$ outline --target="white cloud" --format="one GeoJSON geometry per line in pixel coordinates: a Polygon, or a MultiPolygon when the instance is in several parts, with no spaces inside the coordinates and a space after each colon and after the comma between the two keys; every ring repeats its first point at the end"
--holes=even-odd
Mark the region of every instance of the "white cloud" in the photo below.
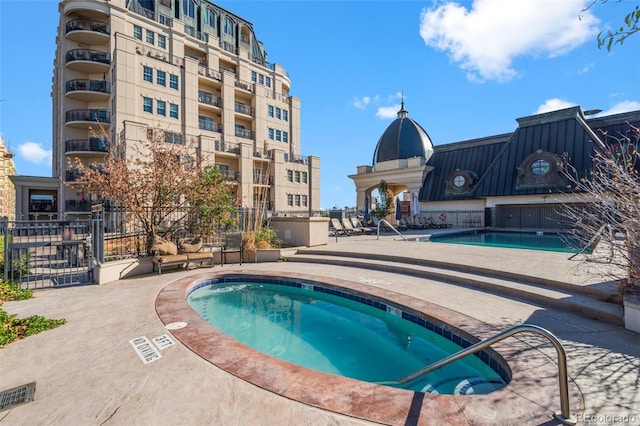
{"type": "Polygon", "coordinates": [[[582,74],[586,73],[595,67],[595,64],[593,63],[588,63],[582,68],[577,71],[578,74],[582,74]]]}
{"type": "Polygon", "coordinates": [[[360,109],[364,110],[369,103],[370,103],[371,99],[369,96],[364,96],[360,98],[356,98],[353,103],[353,106],[360,109]]]}
{"type": "Polygon", "coordinates": [[[378,107],[376,114],[377,117],[382,119],[395,118],[397,117],[397,113],[400,109],[401,106],[398,104],[394,105],[385,107],[378,107]]]}
{"type": "Polygon", "coordinates": [[[51,163],[52,155],[52,149],[45,149],[41,144],[34,142],[25,142],[17,147],[18,154],[27,161],[33,163],[40,164],[47,163],[51,163]]]}
{"type": "Polygon", "coordinates": [[[542,105],[541,104],[533,114],[540,114],[544,113],[563,109],[578,105],[575,103],[558,98],[547,99],[542,105]]]}
{"type": "Polygon", "coordinates": [[[468,9],[464,6],[451,2],[440,4],[436,7],[424,9],[421,14],[420,34],[427,45],[447,53],[452,61],[460,64],[460,68],[467,71],[467,79],[474,81],[494,80],[507,82],[519,74],[512,64],[517,57],[543,55],[551,57],[562,55],[591,39],[599,32],[596,25],[599,21],[589,10],[585,11],[586,0],[566,0],[555,2],[541,2],[537,0],[475,0],[468,9]]]}
{"type": "Polygon", "coordinates": [[[636,101],[623,101],[614,105],[609,109],[598,114],[598,116],[603,116],[616,114],[633,111],[640,110],[640,102],[636,101]]]}

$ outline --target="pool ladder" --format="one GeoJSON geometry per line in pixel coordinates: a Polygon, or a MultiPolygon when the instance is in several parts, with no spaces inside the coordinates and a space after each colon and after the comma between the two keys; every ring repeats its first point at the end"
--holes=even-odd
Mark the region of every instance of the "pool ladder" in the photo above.
{"type": "Polygon", "coordinates": [[[525,332],[529,332],[541,335],[551,342],[556,349],[558,360],[558,368],[560,399],[561,407],[560,411],[554,413],[554,418],[560,422],[567,425],[574,425],[578,422],[575,417],[571,416],[569,405],[568,382],[566,355],[563,347],[559,340],[549,331],[541,327],[530,324],[522,324],[513,327],[495,336],[470,346],[441,360],[427,366],[398,380],[393,381],[375,382],[379,384],[404,384],[469,355],[488,347],[513,335],[525,332]]]}
{"type": "Polygon", "coordinates": [[[379,241],[380,234],[380,230],[381,226],[383,223],[392,230],[400,236],[404,241],[408,241],[393,225],[386,220],[384,219],[380,219],[377,226],[377,238],[379,241]]]}

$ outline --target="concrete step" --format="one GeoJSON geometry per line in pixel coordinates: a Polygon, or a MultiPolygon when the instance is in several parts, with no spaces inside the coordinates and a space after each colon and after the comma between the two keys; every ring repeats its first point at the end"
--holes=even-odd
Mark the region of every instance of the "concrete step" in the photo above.
{"type": "Polygon", "coordinates": [[[302,250],[287,258],[289,262],[317,263],[377,270],[413,276],[497,293],[531,302],[537,304],[556,308],[575,313],[584,317],[619,325],[624,325],[622,306],[611,297],[598,293],[594,295],[591,291],[579,291],[579,286],[572,285],[558,286],[545,285],[525,279],[517,279],[517,277],[491,276],[487,270],[477,273],[457,265],[455,269],[440,265],[428,265],[424,262],[409,258],[374,256],[367,258],[358,253],[340,253],[318,250],[302,250]]]}

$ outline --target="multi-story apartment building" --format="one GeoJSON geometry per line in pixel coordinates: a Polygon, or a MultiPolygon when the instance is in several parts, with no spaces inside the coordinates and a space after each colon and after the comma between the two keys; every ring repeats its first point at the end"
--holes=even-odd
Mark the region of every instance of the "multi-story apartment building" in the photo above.
{"type": "Polygon", "coordinates": [[[10,180],[9,176],[15,175],[16,171],[15,164],[13,158],[13,154],[5,145],[4,140],[0,135],[0,218],[7,218],[12,221],[15,217],[15,191],[13,182],[10,180]]]}
{"type": "MultiPolygon", "coordinates": [[[[205,0],[61,0],[59,6],[60,15],[53,78],[53,177],[61,181],[58,211],[70,214],[88,212],[96,197],[73,189],[73,183],[78,181],[78,174],[69,164],[69,158],[79,157],[88,163],[99,162],[107,154],[109,141],[123,142],[127,147],[136,144],[155,128],[163,129],[166,143],[192,144],[202,164],[214,164],[228,176],[240,206],[251,207],[266,198],[268,210],[280,212],[319,211],[319,157],[300,155],[300,100],[290,94],[291,80],[283,66],[269,62],[263,45],[256,37],[251,23],[227,10],[205,0]]],[[[127,156],[136,151],[127,149],[127,156]]]]}

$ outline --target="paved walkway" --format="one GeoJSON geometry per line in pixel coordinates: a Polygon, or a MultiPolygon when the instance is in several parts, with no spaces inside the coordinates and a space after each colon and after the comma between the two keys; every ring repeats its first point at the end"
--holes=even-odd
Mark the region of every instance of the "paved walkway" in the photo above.
{"type": "MultiPolygon", "coordinates": [[[[210,364],[179,343],[164,350],[162,359],[143,365],[128,341],[143,336],[151,338],[169,334],[155,312],[154,304],[157,294],[169,282],[193,275],[193,270],[132,278],[99,286],[77,287],[38,291],[32,300],[5,303],[2,308],[21,317],[36,314],[51,318],[67,318],[68,324],[11,344],[0,351],[0,391],[35,381],[37,385],[34,401],[0,413],[0,424],[5,425],[176,425],[180,424],[253,425],[360,425],[372,423],[319,409],[287,399],[243,381],[210,364]]],[[[486,292],[385,272],[324,265],[284,262],[272,264],[250,264],[227,266],[221,269],[294,273],[348,280],[390,290],[428,301],[471,317],[486,324],[486,332],[505,329],[516,324],[531,323],[547,328],[560,338],[567,352],[570,376],[582,394],[583,407],[571,406],[572,411],[593,424],[640,423],[640,335],[618,327],[486,292]]],[[[360,250],[481,264],[494,269],[505,269],[588,285],[601,285],[600,279],[587,279],[576,271],[577,262],[567,260],[567,256],[547,253],[424,243],[424,247],[383,237],[361,236],[332,239],[327,247],[333,250],[351,250],[356,245],[360,250]]],[[[503,413],[502,424],[545,424],[539,417],[529,422],[517,413],[503,413]]],[[[537,338],[522,337],[523,341],[536,347],[551,359],[555,359],[555,350],[537,338]]],[[[469,424],[497,424],[490,406],[475,418],[467,418],[469,424]]],[[[442,424],[447,422],[434,413],[422,412],[421,424],[442,424]]],[[[521,395],[535,403],[544,399],[533,386],[529,395],[521,395]]],[[[546,410],[558,410],[560,405],[544,406],[546,410]]],[[[558,391],[552,386],[546,393],[558,391]]]]}

